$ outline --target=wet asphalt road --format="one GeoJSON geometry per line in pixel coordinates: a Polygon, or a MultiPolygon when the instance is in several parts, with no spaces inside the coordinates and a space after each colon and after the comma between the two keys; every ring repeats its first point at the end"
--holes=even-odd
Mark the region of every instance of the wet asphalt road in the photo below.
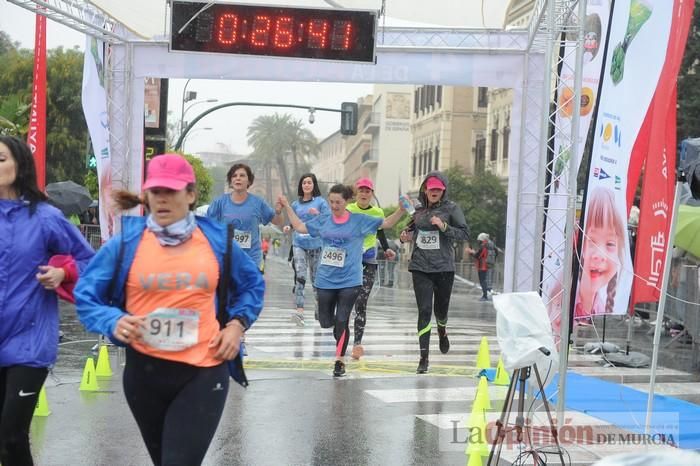
{"type": "MultiPolygon", "coordinates": [[[[440,447],[440,430],[415,416],[423,413],[460,412],[467,410],[466,401],[408,402],[388,403],[368,394],[367,390],[428,389],[473,385],[473,379],[465,376],[414,375],[417,358],[417,341],[394,353],[403,358],[394,362],[391,354],[375,357],[381,364],[378,370],[353,370],[353,364],[348,364],[348,377],[334,379],[331,375],[333,341],[329,333],[307,322],[305,341],[316,342],[316,351],[285,347],[275,354],[257,350],[258,342],[249,343],[248,375],[251,383],[247,390],[232,385],[223,417],[205,460],[209,465],[230,464],[465,464],[464,445],[456,443],[449,452],[440,447]],[[309,368],[280,369],[285,365],[296,365],[303,360],[309,368]]],[[[91,350],[95,343],[95,335],[84,332],[70,305],[62,305],[62,329],[65,333],[58,363],[46,385],[51,416],[44,418],[34,417],[31,434],[33,452],[38,465],[94,465],[101,464],[132,465],[151,464],[122,392],[120,356],[114,347],[110,349],[111,365],[115,375],[110,379],[100,379],[100,392],[79,392],[80,379],[86,358],[94,355],[91,350]]],[[[268,284],[265,309],[259,323],[293,334],[300,330],[287,319],[292,304],[290,268],[280,258],[268,261],[266,277],[268,284]]],[[[382,288],[371,298],[370,315],[415,322],[415,301],[410,290],[382,288]]],[[[459,286],[453,302],[453,314],[495,321],[489,305],[474,304],[478,291],[459,286]]],[[[251,329],[249,339],[266,341],[267,329],[261,326],[258,335],[251,329]]],[[[446,367],[466,368],[466,361],[462,364],[451,362],[446,367]]],[[[403,333],[415,339],[415,330],[408,328],[403,333]]],[[[370,317],[365,340],[372,338],[370,317]]]]}
{"type": "MultiPolygon", "coordinates": [[[[492,360],[496,361],[498,350],[495,338],[495,313],[491,304],[478,302],[480,292],[468,284],[456,283],[450,310],[449,332],[453,346],[447,355],[439,354],[435,335],[431,342],[431,372],[426,375],[416,376],[417,353],[415,301],[407,274],[397,276],[398,288],[380,288],[371,296],[364,342],[367,353],[361,362],[348,362],[348,374],[339,380],[331,376],[334,344],[330,331],[321,329],[312,319],[313,306],[307,308],[307,325],[300,329],[289,320],[293,305],[291,268],[280,258],[268,260],[266,306],[257,324],[247,333],[247,371],[251,384],[246,390],[232,385],[223,417],[203,464],[212,465],[270,465],[293,464],[336,465],[401,465],[418,464],[465,465],[463,421],[470,411],[476,385],[473,370],[479,340],[486,335],[491,343],[492,360]]],[[[59,360],[46,385],[51,416],[34,418],[30,440],[37,465],[147,465],[151,463],[121,390],[121,355],[112,346],[109,357],[115,374],[111,379],[100,379],[100,392],[79,392],[80,379],[86,358],[91,356],[96,336],[85,333],[70,305],[62,305],[62,328],[66,337],[59,350],[59,360]]],[[[617,382],[644,382],[644,375],[628,375],[624,370],[600,368],[593,357],[578,354],[569,362],[579,370],[590,371],[617,382]]],[[[681,377],[660,371],[658,382],[682,382],[693,385],[698,376],[692,371],[681,377]]],[[[633,343],[641,350],[648,342],[647,331],[635,331],[633,343]]],[[[662,361],[678,361],[679,349],[674,346],[662,354],[662,361]]],[[[594,456],[581,451],[574,464],[592,464],[594,456]]],[[[619,324],[609,327],[608,335],[619,339],[625,328],[619,324]]],[[[494,415],[500,411],[503,397],[492,393],[494,415]]],[[[683,397],[697,404],[700,395],[683,397]]]]}

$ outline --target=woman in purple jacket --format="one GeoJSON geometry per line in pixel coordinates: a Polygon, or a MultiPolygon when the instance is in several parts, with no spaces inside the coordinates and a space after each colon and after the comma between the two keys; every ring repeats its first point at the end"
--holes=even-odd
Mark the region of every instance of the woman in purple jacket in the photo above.
{"type": "Polygon", "coordinates": [[[49,205],[45,194],[39,190],[33,156],[26,143],[14,137],[0,136],[0,462],[4,466],[33,464],[29,444],[29,429],[38,395],[50,368],[56,361],[59,334],[57,296],[55,290],[62,284],[76,281],[78,270],[87,264],[94,252],[75,226],[70,223],[59,210],[49,205]],[[51,257],[56,255],[70,255],[74,259],[62,267],[47,266],[51,257]]]}

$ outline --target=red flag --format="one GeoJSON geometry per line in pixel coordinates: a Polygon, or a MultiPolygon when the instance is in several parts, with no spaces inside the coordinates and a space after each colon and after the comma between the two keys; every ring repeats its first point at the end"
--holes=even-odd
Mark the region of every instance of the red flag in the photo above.
{"type": "Polygon", "coordinates": [[[27,141],[35,160],[39,190],[45,189],[46,175],[45,166],[46,162],[46,17],[36,13],[35,40],[35,52],[32,97],[32,103],[27,141]]]}
{"type": "Polygon", "coordinates": [[[632,305],[638,302],[658,302],[667,248],[671,242],[669,237],[671,212],[674,203],[676,152],[676,79],[681,65],[694,5],[693,0],[675,0],[673,17],[666,58],[654,97],[645,172],[642,191],[634,268],[635,272],[631,299],[632,305]]]}

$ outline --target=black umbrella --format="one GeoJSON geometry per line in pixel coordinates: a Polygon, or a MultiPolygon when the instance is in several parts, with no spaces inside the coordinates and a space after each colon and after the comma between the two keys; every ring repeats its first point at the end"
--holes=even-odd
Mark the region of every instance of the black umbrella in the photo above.
{"type": "Polygon", "coordinates": [[[60,182],[52,183],[46,185],[46,193],[49,198],[49,202],[61,210],[67,216],[80,214],[87,209],[91,205],[92,201],[89,191],[83,186],[69,180],[60,182]]]}

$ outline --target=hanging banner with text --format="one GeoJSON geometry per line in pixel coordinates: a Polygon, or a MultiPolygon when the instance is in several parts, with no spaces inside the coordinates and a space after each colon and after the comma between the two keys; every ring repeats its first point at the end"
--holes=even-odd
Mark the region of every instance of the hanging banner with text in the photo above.
{"type": "MultiPolygon", "coordinates": [[[[563,264],[565,253],[565,236],[567,201],[569,194],[568,178],[569,174],[568,167],[572,156],[570,142],[555,138],[552,166],[552,181],[549,186],[548,195],[548,206],[544,241],[543,278],[542,288],[555,335],[559,335],[559,325],[563,295],[563,264]]],[[[584,21],[584,50],[581,91],[578,150],[575,156],[574,167],[578,173],[597,98],[610,14],[609,0],[589,0],[584,21]]],[[[566,46],[563,52],[563,62],[557,93],[559,110],[556,115],[555,123],[563,134],[569,134],[575,106],[574,93],[575,46],[566,46]]]]}
{"type": "Polygon", "coordinates": [[[31,150],[35,162],[38,186],[40,190],[44,191],[46,182],[46,88],[47,84],[46,77],[46,17],[36,13],[35,32],[35,52],[33,76],[32,101],[27,139],[28,144],[31,150]]]}
{"type": "Polygon", "coordinates": [[[626,196],[631,153],[651,104],[666,57],[666,49],[672,21],[674,2],[666,0],[616,0],[613,13],[594,137],[583,213],[579,278],[575,295],[574,318],[579,319],[600,315],[626,313],[628,306],[633,274],[627,223],[629,207],[626,196]]]}
{"type": "Polygon", "coordinates": [[[96,160],[99,191],[99,214],[102,240],[106,241],[114,234],[114,221],[111,203],[112,175],[109,122],[107,107],[107,96],[104,85],[104,43],[87,35],[84,62],[82,92],[82,105],[96,160]]]}
{"type": "MultiPolygon", "coordinates": [[[[645,153],[638,153],[636,145],[632,154],[632,160],[642,158],[645,162],[645,170],[640,203],[640,216],[637,234],[634,266],[635,274],[632,292],[632,304],[639,302],[658,302],[667,248],[672,243],[669,239],[671,223],[671,212],[674,205],[676,156],[676,130],[677,76],[682,62],[689,29],[693,14],[694,0],[675,0],[671,29],[666,55],[666,59],[655,94],[651,110],[647,115],[641,133],[648,127],[648,142],[645,153]]],[[[628,205],[637,185],[630,165],[629,185],[627,192],[628,205]]]]}

